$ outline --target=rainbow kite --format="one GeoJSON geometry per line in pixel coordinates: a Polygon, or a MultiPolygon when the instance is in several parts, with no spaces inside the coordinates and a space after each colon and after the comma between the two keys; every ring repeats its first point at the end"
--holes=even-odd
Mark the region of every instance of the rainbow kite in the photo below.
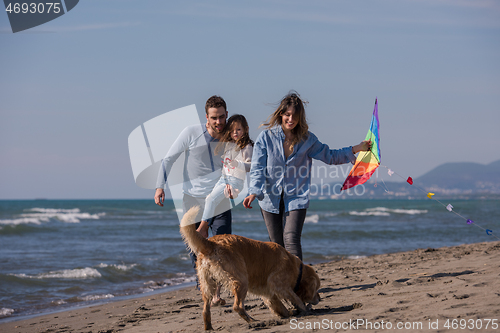
{"type": "MultiPolygon", "coordinates": [[[[370,127],[365,140],[371,140],[372,144],[371,149],[368,151],[359,153],[355,163],[344,183],[341,190],[345,190],[364,183],[368,180],[380,165],[381,160],[379,136],[378,104],[376,99],[370,127]]],[[[449,204],[447,205],[435,198],[434,197],[435,193],[427,192],[415,184],[411,176],[406,178],[393,171],[382,164],[382,166],[388,169],[388,175],[391,176],[395,174],[411,185],[426,193],[428,198],[436,201],[445,207],[448,211],[453,213],[465,220],[468,225],[473,225],[482,229],[486,232],[487,235],[492,236],[499,240],[500,238],[493,233],[493,230],[484,228],[476,223],[472,220],[465,217],[453,210],[453,205],[449,204]]]]}
{"type": "Polygon", "coordinates": [[[341,190],[345,190],[364,183],[368,180],[380,165],[381,156],[379,146],[379,130],[378,107],[377,100],[376,98],[370,128],[366,136],[365,140],[371,140],[372,144],[371,149],[365,152],[359,152],[357,159],[343,185],[341,190]]]}

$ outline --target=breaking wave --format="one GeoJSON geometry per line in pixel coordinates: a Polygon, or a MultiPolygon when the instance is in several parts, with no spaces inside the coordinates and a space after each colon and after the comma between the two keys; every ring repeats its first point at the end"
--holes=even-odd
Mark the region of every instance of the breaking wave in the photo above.
{"type": "Polygon", "coordinates": [[[101,295],[91,295],[80,297],[77,298],[80,299],[83,301],[92,301],[104,299],[114,298],[115,296],[111,294],[105,294],[101,295]]]}
{"type": "Polygon", "coordinates": [[[20,278],[39,279],[81,279],[98,278],[102,277],[101,273],[94,268],[86,267],[88,268],[76,269],[63,270],[57,271],[53,271],[46,273],[42,273],[34,275],[18,274],[12,274],[15,276],[20,278]]]}
{"type": "Polygon", "coordinates": [[[360,216],[389,216],[392,214],[404,214],[411,215],[424,214],[428,212],[428,210],[410,209],[392,209],[384,207],[377,207],[375,208],[369,208],[363,211],[353,211],[349,212],[349,215],[360,216]]]}
{"type": "Polygon", "coordinates": [[[124,264],[118,265],[120,264],[113,264],[109,265],[109,264],[102,263],[97,266],[97,267],[102,268],[113,268],[122,271],[128,271],[132,269],[138,265],[136,264],[130,264],[128,265],[124,264]]]}
{"type": "Polygon", "coordinates": [[[0,224],[14,226],[22,224],[34,224],[39,225],[44,222],[48,222],[52,220],[55,220],[66,223],[78,223],[82,220],[92,219],[96,220],[107,214],[104,213],[91,214],[86,212],[81,212],[79,208],[69,209],[38,208],[26,209],[26,213],[20,214],[11,219],[4,219],[0,220],[0,224]]]}
{"type": "Polygon", "coordinates": [[[151,291],[171,286],[174,286],[186,283],[192,282],[196,282],[196,275],[189,275],[185,273],[178,273],[174,276],[166,279],[162,281],[149,281],[144,283],[145,287],[144,292],[151,291]]]}
{"type": "Polygon", "coordinates": [[[14,309],[6,308],[0,308],[0,318],[8,317],[12,315],[15,311],[14,309]]]}
{"type": "Polygon", "coordinates": [[[319,215],[317,214],[313,214],[315,215],[307,216],[305,219],[304,223],[318,223],[319,221],[319,215]]]}

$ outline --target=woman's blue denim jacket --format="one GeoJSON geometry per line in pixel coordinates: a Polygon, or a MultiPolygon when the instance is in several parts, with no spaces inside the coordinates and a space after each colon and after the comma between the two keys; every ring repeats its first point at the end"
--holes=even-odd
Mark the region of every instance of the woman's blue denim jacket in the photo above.
{"type": "Polygon", "coordinates": [[[250,173],[250,184],[248,193],[256,195],[262,209],[272,213],[279,213],[279,206],[282,193],[286,212],[293,210],[308,208],[311,179],[312,158],[320,160],[327,164],[342,164],[350,162],[354,164],[356,159],[352,151],[352,147],[348,147],[337,150],[331,150],[328,145],[321,143],[313,133],[309,132],[306,139],[296,144],[290,156],[285,160],[283,145],[285,136],[281,126],[275,126],[260,133],[255,142],[250,173]]]}

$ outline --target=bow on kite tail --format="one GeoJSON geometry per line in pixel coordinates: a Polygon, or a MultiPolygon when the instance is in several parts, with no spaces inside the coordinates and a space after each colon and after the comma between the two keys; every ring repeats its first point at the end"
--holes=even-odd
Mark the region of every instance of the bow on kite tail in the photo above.
{"type": "Polygon", "coordinates": [[[379,129],[378,106],[377,100],[376,98],[370,128],[366,136],[365,140],[371,140],[372,144],[371,149],[368,151],[359,153],[355,163],[344,183],[341,190],[345,190],[364,183],[368,180],[380,165],[381,158],[379,142],[379,129]]]}

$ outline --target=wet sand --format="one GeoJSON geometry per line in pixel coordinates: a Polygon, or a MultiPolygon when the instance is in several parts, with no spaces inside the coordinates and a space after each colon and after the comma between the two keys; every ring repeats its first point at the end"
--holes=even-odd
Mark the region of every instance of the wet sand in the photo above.
{"type": "MultiPolygon", "coordinates": [[[[321,279],[320,295],[322,300],[308,312],[284,319],[272,315],[260,299],[249,295],[245,304],[248,312],[257,321],[249,325],[232,310],[232,296],[226,292],[221,295],[228,302],[225,306],[212,308],[212,323],[216,332],[238,332],[347,331],[358,329],[368,332],[395,330],[410,332],[458,332],[465,327],[465,331],[486,332],[500,332],[500,242],[488,242],[435,249],[423,249],[400,253],[377,255],[359,259],[350,259],[313,265],[321,279]]],[[[172,332],[203,332],[202,305],[201,294],[194,286],[159,294],[83,308],[0,324],[0,332],[12,333],[55,332],[125,332],[129,333],[172,332]]]]}

